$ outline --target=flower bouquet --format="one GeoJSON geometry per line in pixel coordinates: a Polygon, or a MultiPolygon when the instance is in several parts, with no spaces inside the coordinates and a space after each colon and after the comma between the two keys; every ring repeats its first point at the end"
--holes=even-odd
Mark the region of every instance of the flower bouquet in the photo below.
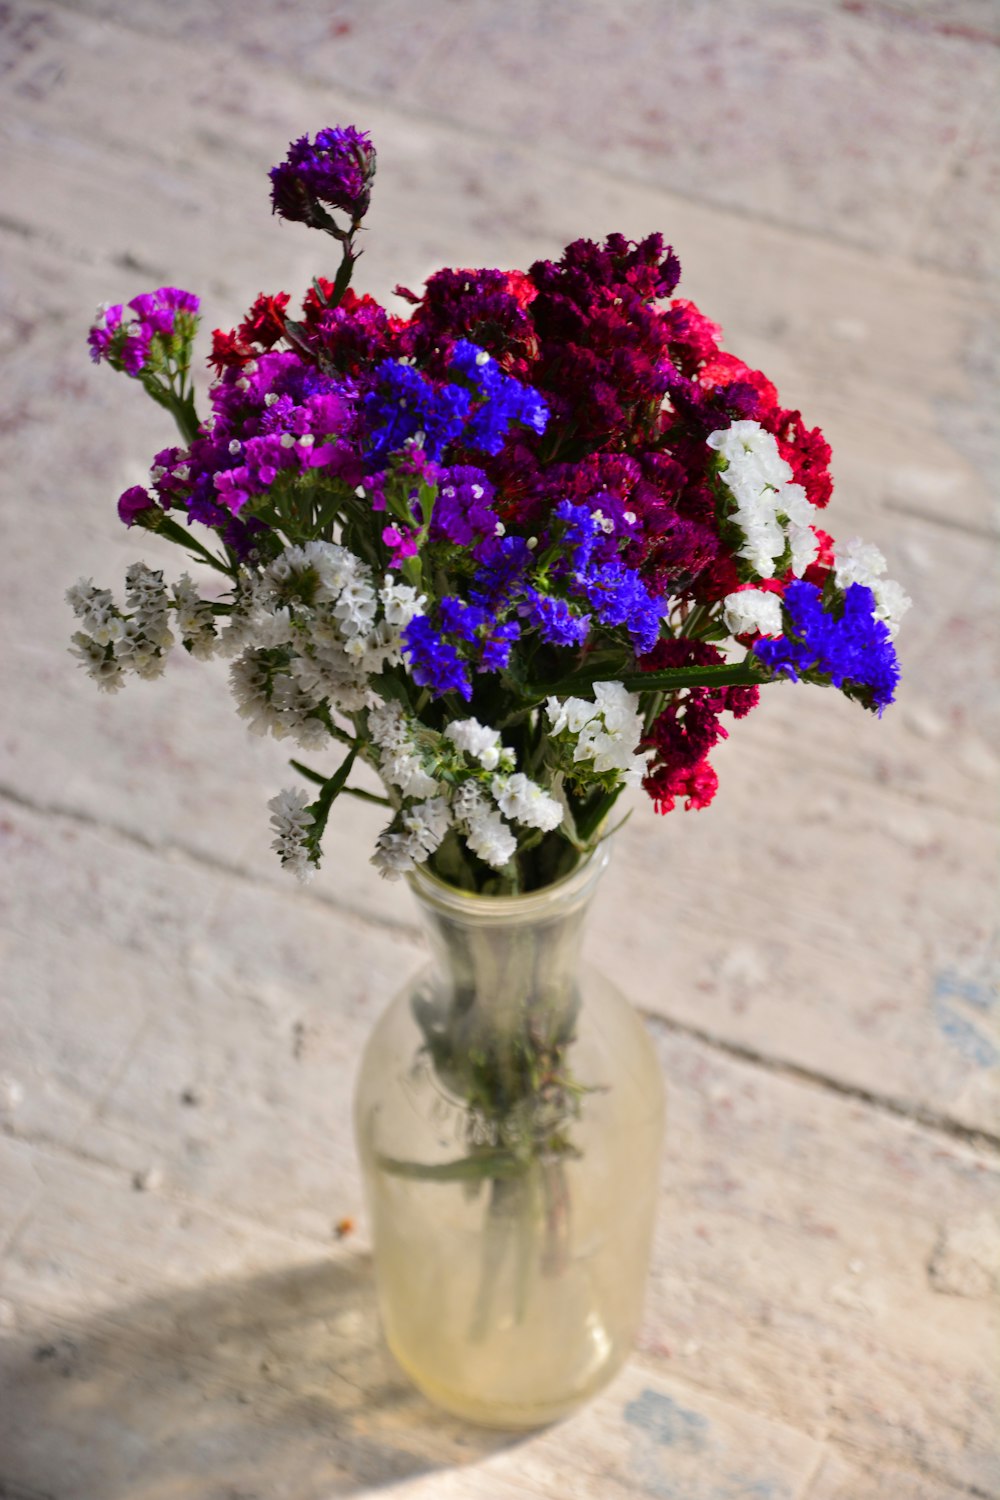
{"type": "Polygon", "coordinates": [[[441,269],[417,292],[396,288],[408,313],[395,315],[350,285],[376,167],[369,137],[350,126],[299,139],[270,174],[274,213],[332,236],[340,250],[334,277],[317,276],[295,313],[286,292],[259,296],[237,329],[212,335],[210,414],[198,417],[190,374],[199,305],[193,294],[168,287],[102,310],[89,336],[92,357],[132,377],[175,418],[181,442],[156,454],[148,485],[127,489],[117,504],[122,522],[177,543],[200,570],[172,582],[140,561],[127,570],[125,604],[83,579],[67,595],[79,622],[72,649],[103,690],[160,674],[177,639],[195,657],[227,656],[236,708],[253,732],[290,740],[309,760],[291,760],[301,782],[269,803],[277,855],[302,880],[315,872],[336,800],[356,796],[385,810],[371,860],[387,879],[408,874],[426,910],[438,961],[372,1041],[384,1071],[402,1076],[408,1123],[393,1131],[366,1061],[359,1097],[359,1137],[371,1187],[386,1329],[401,1360],[421,1379],[415,1348],[435,1341],[415,1314],[465,1275],[423,1245],[450,1192],[466,1233],[479,1230],[478,1264],[436,1343],[449,1345],[421,1383],[445,1403],[491,1420],[542,1420],[601,1382],[622,1358],[638,1315],[636,1298],[609,1287],[624,1274],[641,1287],[660,1126],[646,1042],[619,1009],[588,1032],[574,959],[578,925],[625,787],[641,785],[659,812],[707,807],[717,789],[710,751],[757,704],[761,685],[789,679],[831,685],[881,715],[899,680],[893,638],[908,601],[873,545],[836,542],[818,522],[831,494],[828,443],[780,400],[770,380],[720,347],[721,330],[676,291],[680,266],[660,235],[578,242],[526,271],[441,269]],[[608,1203],[617,1167],[605,1147],[617,1131],[643,1207],[604,1251],[580,1249],[587,1201],[608,1203]],[[539,1316],[556,1306],[567,1357],[542,1394],[525,1391],[539,1316]],[[612,1268],[584,1298],[558,1292],[584,1254],[612,1268]],[[612,1032],[632,1084],[606,1074],[612,1032]],[[579,1172],[590,1155],[603,1174],[589,1200],[579,1172]],[[359,763],[381,777],[381,794],[351,782],[359,763]],[[630,1089],[644,1104],[608,1127],[607,1109],[627,1106],[630,1089]],[[412,1104],[420,1087],[433,1102],[418,1129],[412,1104]]]}

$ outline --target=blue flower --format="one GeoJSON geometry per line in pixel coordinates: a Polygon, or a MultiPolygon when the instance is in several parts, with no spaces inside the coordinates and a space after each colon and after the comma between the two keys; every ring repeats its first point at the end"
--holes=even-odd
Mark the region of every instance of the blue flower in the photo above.
{"type": "Polygon", "coordinates": [[[377,388],[365,397],[364,408],[369,437],[368,444],[372,460],[376,463],[402,448],[405,442],[420,432],[424,432],[424,450],[431,460],[439,459],[447,445],[459,436],[467,419],[471,405],[471,393],[459,386],[436,387],[411,365],[388,359],[376,366],[377,388]]]}
{"type": "Polygon", "coordinates": [[[615,559],[607,562],[594,565],[584,574],[578,575],[575,583],[592,607],[599,620],[610,627],[624,626],[631,638],[637,655],[643,655],[652,649],[659,636],[661,618],[665,612],[666,601],[650,595],[637,572],[615,559]]]}
{"type": "Polygon", "coordinates": [[[543,640],[555,645],[566,646],[578,646],[586,639],[590,624],[590,614],[577,614],[565,600],[540,593],[533,586],[524,589],[524,601],[519,607],[528,620],[539,632],[543,640]]]}
{"type": "Polygon", "coordinates": [[[548,418],[548,407],[538,392],[504,373],[489,355],[467,340],[458,340],[452,348],[449,367],[472,385],[483,403],[474,413],[466,428],[463,439],[465,446],[494,455],[501,451],[511,422],[519,422],[539,434],[544,433],[548,418]]]}
{"type": "Polygon", "coordinates": [[[844,594],[839,613],[824,608],[821,589],[805,580],[793,580],[787,587],[782,604],[791,628],[784,636],[756,641],[753,651],[766,666],[795,680],[808,675],[810,679],[829,682],[881,712],[893,700],[900,673],[897,657],[887,625],[874,617],[875,600],[872,590],[860,584],[851,584],[844,594]]]}
{"type": "Polygon", "coordinates": [[[498,671],[507,667],[513,643],[520,637],[520,625],[515,621],[509,621],[501,624],[494,622],[488,626],[483,639],[482,652],[479,667],[480,671],[498,671]]]}
{"type": "Polygon", "coordinates": [[[468,669],[455,647],[445,640],[427,617],[418,615],[405,627],[402,637],[410,674],[417,686],[427,686],[436,697],[454,691],[467,700],[471,698],[471,685],[468,669]]]}
{"type": "Polygon", "coordinates": [[[554,509],[555,516],[563,522],[562,542],[565,557],[556,563],[553,570],[556,575],[565,577],[570,591],[585,597],[600,622],[611,627],[624,626],[631,637],[637,656],[648,652],[658,639],[661,619],[666,609],[666,600],[650,594],[637,571],[626,566],[617,555],[617,546],[588,508],[563,500],[554,509]]]}
{"type": "Polygon", "coordinates": [[[489,536],[474,551],[479,566],[472,582],[470,598],[487,608],[495,608],[510,601],[518,591],[532,561],[533,554],[524,538],[513,534],[498,538],[489,536]]]}

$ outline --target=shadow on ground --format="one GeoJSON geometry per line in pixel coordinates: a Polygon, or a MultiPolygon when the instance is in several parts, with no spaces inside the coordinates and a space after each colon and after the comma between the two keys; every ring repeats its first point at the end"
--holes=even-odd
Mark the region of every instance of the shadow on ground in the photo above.
{"type": "Polygon", "coordinates": [[[0,1496],[21,1500],[278,1500],[316,1500],[379,1487],[438,1468],[471,1462],[518,1440],[512,1436],[471,1427],[438,1412],[413,1389],[393,1363],[379,1332],[370,1259],[356,1256],[165,1295],[30,1336],[9,1337],[0,1353],[0,1496]]]}

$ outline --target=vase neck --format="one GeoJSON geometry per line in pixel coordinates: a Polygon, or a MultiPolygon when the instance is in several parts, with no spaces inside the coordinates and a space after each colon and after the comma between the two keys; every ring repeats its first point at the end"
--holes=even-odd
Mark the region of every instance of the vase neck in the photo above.
{"type": "Polygon", "coordinates": [[[422,871],[411,880],[430,945],[439,1002],[447,999],[459,1009],[490,1014],[494,1024],[524,1022],[541,1011],[561,1007],[573,994],[584,920],[598,882],[608,862],[607,845],[602,845],[566,879],[528,895],[507,897],[480,896],[451,888],[422,871]]]}

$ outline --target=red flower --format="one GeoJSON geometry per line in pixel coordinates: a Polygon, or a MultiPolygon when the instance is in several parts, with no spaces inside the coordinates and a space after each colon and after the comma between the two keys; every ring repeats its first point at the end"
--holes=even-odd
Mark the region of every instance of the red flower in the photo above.
{"type": "MultiPolygon", "coordinates": [[[[772,382],[761,372],[750,367],[734,355],[720,351],[701,367],[696,377],[700,385],[707,390],[736,383],[748,385],[760,396],[762,413],[779,410],[778,392],[772,382]]],[[[763,415],[759,419],[765,425],[763,415]]]]}
{"type": "Polygon", "coordinates": [[[217,328],[212,335],[213,340],[212,351],[207,361],[221,376],[226,368],[241,367],[254,357],[254,352],[240,337],[239,331],[233,330],[227,333],[217,328]]]}
{"type": "Polygon", "coordinates": [[[259,294],[237,331],[239,337],[247,343],[255,343],[268,350],[283,337],[285,330],[285,311],[290,299],[289,294],[282,292],[274,295],[259,294]]]}
{"type": "Polygon", "coordinates": [[[834,540],[827,532],[817,527],[811,527],[819,545],[819,551],[816,558],[803,573],[803,579],[822,588],[835,563],[834,540]]]}
{"type": "Polygon", "coordinates": [[[681,769],[671,769],[665,766],[658,767],[644,779],[644,788],[654,802],[657,812],[665,814],[673,810],[678,798],[686,798],[685,805],[688,810],[700,810],[708,806],[715,796],[718,786],[718,776],[706,759],[692,767],[681,769]]]}
{"type": "Polygon", "coordinates": [[[783,412],[781,429],[774,429],[781,455],[792,467],[794,480],[803,486],[810,501],[819,508],[825,507],[831,497],[833,486],[828,468],[832,455],[831,449],[819,428],[807,430],[798,411],[783,412]]]}

